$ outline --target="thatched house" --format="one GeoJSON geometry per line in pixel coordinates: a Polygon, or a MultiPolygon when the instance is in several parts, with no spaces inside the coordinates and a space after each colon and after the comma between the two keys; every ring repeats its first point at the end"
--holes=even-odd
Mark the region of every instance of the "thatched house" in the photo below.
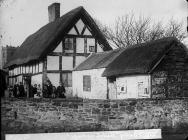
{"type": "Polygon", "coordinates": [[[36,32],[28,37],[26,39],[19,48],[18,47],[12,58],[6,65],[9,70],[9,84],[13,85],[17,82],[23,82],[25,86],[29,88],[30,84],[39,84],[44,85],[47,80],[50,80],[53,85],[57,87],[59,84],[59,82],[63,82],[66,88],[67,88],[67,92],[71,93],[72,85],[72,71],[74,67],[75,67],[83,61],[88,57],[90,53],[102,52],[104,51],[111,50],[111,48],[100,30],[92,18],[83,7],[79,7],[74,9],[60,17],[60,3],[55,3],[48,7],[49,15],[49,23],[41,28],[36,32]]]}
{"type": "Polygon", "coordinates": [[[134,45],[127,48],[93,54],[78,66],[77,66],[73,72],[73,95],[83,98],[102,99],[114,99],[137,98],[154,98],[177,97],[188,96],[188,56],[184,45],[180,43],[177,39],[173,38],[164,38],[146,43],[134,45]]]}

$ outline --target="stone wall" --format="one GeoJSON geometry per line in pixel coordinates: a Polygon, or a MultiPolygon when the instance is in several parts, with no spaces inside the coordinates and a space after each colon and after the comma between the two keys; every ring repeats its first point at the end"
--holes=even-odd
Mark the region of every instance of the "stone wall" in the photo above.
{"type": "Polygon", "coordinates": [[[185,50],[179,46],[173,46],[171,50],[168,52],[164,58],[156,68],[152,74],[152,81],[151,79],[152,87],[152,98],[169,98],[184,97],[188,97],[188,64],[187,57],[185,53],[185,50]]]}
{"type": "Polygon", "coordinates": [[[158,100],[150,99],[128,100],[116,100],[112,101],[108,100],[83,100],[79,99],[75,100],[49,99],[1,99],[1,134],[10,133],[34,133],[57,132],[82,131],[92,131],[115,130],[122,130],[141,129],[162,128],[163,132],[179,132],[188,133],[188,99],[177,99],[169,100],[171,99],[158,100]]]}

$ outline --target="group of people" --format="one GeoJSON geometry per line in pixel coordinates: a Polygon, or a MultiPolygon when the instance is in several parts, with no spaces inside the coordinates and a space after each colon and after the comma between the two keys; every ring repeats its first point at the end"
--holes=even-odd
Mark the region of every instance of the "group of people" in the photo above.
{"type": "Polygon", "coordinates": [[[9,90],[9,97],[26,97],[26,94],[23,83],[21,82],[18,84],[17,82],[14,86],[10,86],[8,90],[9,90]]]}
{"type": "Polygon", "coordinates": [[[58,87],[57,88],[54,86],[49,82],[48,81],[46,85],[44,85],[43,92],[43,96],[47,98],[66,98],[65,93],[66,91],[64,85],[60,82],[58,87]]]}
{"type": "MultiPolygon", "coordinates": [[[[47,84],[44,85],[43,90],[42,89],[40,84],[36,85],[38,84],[31,85],[30,89],[29,90],[29,97],[32,98],[42,98],[40,97],[49,98],[66,98],[65,93],[66,91],[64,85],[61,83],[59,83],[59,86],[57,88],[51,84],[52,83],[48,81],[47,84]]],[[[20,84],[16,84],[12,87],[11,85],[9,88],[9,97],[27,97],[27,93],[22,82],[18,83],[20,84]]]]}

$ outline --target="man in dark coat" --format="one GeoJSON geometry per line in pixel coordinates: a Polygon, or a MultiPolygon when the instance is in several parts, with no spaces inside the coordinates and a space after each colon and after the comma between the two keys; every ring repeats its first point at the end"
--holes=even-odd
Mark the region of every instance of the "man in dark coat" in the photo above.
{"type": "Polygon", "coordinates": [[[57,88],[56,92],[58,97],[61,98],[66,98],[65,93],[66,92],[65,88],[61,82],[60,82],[58,87],[57,88]]]}
{"type": "Polygon", "coordinates": [[[20,97],[25,97],[25,92],[24,87],[22,83],[23,82],[20,82],[19,89],[20,97]]]}
{"type": "Polygon", "coordinates": [[[18,84],[16,83],[13,88],[13,95],[14,97],[18,97],[20,95],[16,94],[18,93],[17,89],[18,91],[18,84]]]}
{"type": "Polygon", "coordinates": [[[52,97],[53,87],[51,83],[52,82],[47,82],[47,96],[48,98],[52,97]]]}

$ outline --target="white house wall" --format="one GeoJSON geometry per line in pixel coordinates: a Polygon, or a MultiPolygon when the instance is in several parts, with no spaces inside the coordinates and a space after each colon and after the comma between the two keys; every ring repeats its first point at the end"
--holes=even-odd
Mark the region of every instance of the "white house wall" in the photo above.
{"type": "Polygon", "coordinates": [[[73,35],[77,35],[76,30],[75,32],[74,26],[68,33],[68,34],[73,35]]]}
{"type": "Polygon", "coordinates": [[[84,32],[84,35],[92,35],[90,31],[86,28],[84,32]]]}
{"type": "Polygon", "coordinates": [[[135,98],[149,98],[151,94],[150,91],[150,76],[148,75],[144,75],[140,76],[128,76],[118,77],[116,78],[117,94],[117,99],[135,98]],[[138,84],[139,82],[143,82],[144,88],[147,88],[148,93],[146,94],[138,94],[138,84]],[[121,91],[121,89],[123,86],[125,91],[121,91]]]}
{"type": "Polygon", "coordinates": [[[42,74],[36,74],[38,75],[31,76],[31,83],[32,85],[37,84],[37,85],[40,84],[42,88],[42,74]]]}
{"type": "Polygon", "coordinates": [[[82,31],[85,25],[81,19],[80,18],[76,24],[76,26],[80,34],[81,34],[82,31]]]}
{"type": "Polygon", "coordinates": [[[58,46],[57,46],[53,52],[62,52],[62,42],[60,42],[58,46]]]}
{"type": "Polygon", "coordinates": [[[42,72],[43,68],[43,63],[39,63],[39,72],[42,72]]]}
{"type": "Polygon", "coordinates": [[[47,56],[47,70],[59,70],[59,56],[47,56]]]}
{"type": "Polygon", "coordinates": [[[99,44],[97,42],[97,52],[103,52],[103,50],[99,44]]]}
{"type": "Polygon", "coordinates": [[[106,77],[101,77],[102,74],[104,70],[104,68],[99,69],[86,70],[80,71],[73,71],[73,96],[77,96],[82,98],[95,99],[106,99],[107,97],[107,82],[106,77]],[[83,77],[84,75],[88,75],[91,76],[91,91],[89,92],[83,91],[83,77]]]}
{"type": "MultiPolygon", "coordinates": [[[[71,56],[63,56],[62,59],[62,70],[72,70],[73,68],[73,57],[71,56]]],[[[58,62],[60,61],[56,62],[56,63],[60,63],[58,62]]]]}
{"type": "Polygon", "coordinates": [[[76,41],[76,53],[84,53],[84,38],[77,38],[76,41]]]}
{"type": "Polygon", "coordinates": [[[47,73],[47,76],[50,81],[51,82],[53,86],[57,87],[59,85],[60,75],[59,73],[47,73]]]}
{"type": "Polygon", "coordinates": [[[85,60],[87,58],[84,56],[77,56],[76,59],[76,66],[77,66],[85,60]]]}

